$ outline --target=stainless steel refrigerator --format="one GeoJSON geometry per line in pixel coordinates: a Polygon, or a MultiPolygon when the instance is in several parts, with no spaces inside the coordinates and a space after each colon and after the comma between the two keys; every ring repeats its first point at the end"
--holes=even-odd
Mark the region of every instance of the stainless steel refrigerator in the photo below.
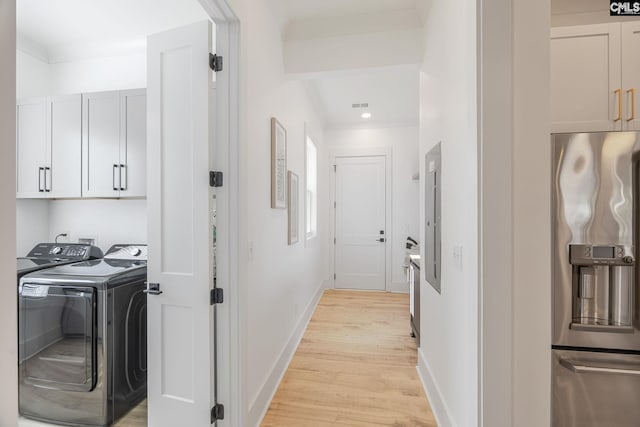
{"type": "Polygon", "coordinates": [[[553,136],[552,223],[553,307],[552,372],[552,426],[557,427],[640,427],[640,364],[639,277],[636,256],[638,246],[640,189],[640,133],[634,132],[557,134],[553,136]]]}

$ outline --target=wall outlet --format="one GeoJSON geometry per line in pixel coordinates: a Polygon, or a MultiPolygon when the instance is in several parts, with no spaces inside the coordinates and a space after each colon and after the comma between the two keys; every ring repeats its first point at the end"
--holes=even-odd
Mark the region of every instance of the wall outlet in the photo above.
{"type": "Polygon", "coordinates": [[[453,248],[453,261],[455,269],[459,271],[463,271],[463,247],[459,245],[455,245],[453,248]]]}

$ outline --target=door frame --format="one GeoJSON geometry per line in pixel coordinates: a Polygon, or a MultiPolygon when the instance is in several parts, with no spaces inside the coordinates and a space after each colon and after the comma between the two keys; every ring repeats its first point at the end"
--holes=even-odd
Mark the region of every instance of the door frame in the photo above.
{"type": "Polygon", "coordinates": [[[330,187],[330,203],[328,207],[330,210],[330,228],[331,232],[330,251],[331,275],[330,274],[331,287],[335,289],[336,285],[335,275],[336,271],[335,254],[335,245],[333,242],[336,237],[336,211],[334,207],[336,200],[336,176],[334,167],[336,164],[336,159],[346,157],[385,157],[385,231],[386,235],[385,256],[385,292],[393,292],[392,281],[392,249],[394,241],[392,215],[392,191],[393,187],[392,178],[392,147],[346,147],[344,148],[331,148],[329,151],[331,184],[330,187]]]}
{"type": "Polygon", "coordinates": [[[224,57],[224,70],[216,74],[215,121],[215,140],[217,144],[218,159],[214,159],[214,167],[224,173],[224,186],[216,190],[217,208],[217,283],[225,292],[225,302],[216,308],[217,338],[218,387],[216,400],[225,406],[225,420],[218,421],[217,427],[239,427],[244,425],[243,392],[243,379],[246,365],[241,343],[244,336],[241,319],[241,302],[238,276],[239,206],[238,202],[239,184],[239,163],[240,83],[240,21],[227,0],[197,0],[215,24],[216,36],[215,54],[224,57]]]}

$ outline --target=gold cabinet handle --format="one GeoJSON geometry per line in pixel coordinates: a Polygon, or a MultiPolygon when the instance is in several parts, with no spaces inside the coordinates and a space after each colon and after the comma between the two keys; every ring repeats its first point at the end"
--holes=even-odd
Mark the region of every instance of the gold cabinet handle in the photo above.
{"type": "Polygon", "coordinates": [[[631,114],[627,121],[630,121],[635,119],[635,88],[630,88],[632,89],[626,90],[627,94],[631,94],[631,114]]]}
{"type": "Polygon", "coordinates": [[[616,118],[613,120],[616,122],[621,120],[622,118],[622,89],[618,89],[613,92],[618,95],[618,114],[616,118]]]}

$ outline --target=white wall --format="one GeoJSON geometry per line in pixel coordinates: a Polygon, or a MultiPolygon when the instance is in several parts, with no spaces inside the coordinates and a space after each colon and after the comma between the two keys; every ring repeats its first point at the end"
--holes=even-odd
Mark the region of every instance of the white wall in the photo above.
{"type": "MultiPolygon", "coordinates": [[[[255,0],[250,2],[243,25],[248,33],[242,35],[248,57],[243,67],[249,74],[246,90],[250,97],[246,113],[246,156],[248,180],[247,197],[249,256],[247,265],[240,264],[241,270],[247,268],[248,313],[247,352],[249,421],[244,425],[251,426],[258,421],[266,407],[290,356],[290,345],[307,308],[328,276],[326,261],[328,222],[328,209],[318,211],[318,236],[305,244],[302,237],[299,243],[291,246],[287,245],[287,210],[270,208],[270,117],[276,117],[287,130],[287,168],[299,175],[301,185],[299,199],[303,202],[305,125],[318,147],[319,161],[318,206],[325,206],[328,195],[328,162],[321,120],[313,109],[301,82],[284,80],[280,31],[267,0],[255,0]]],[[[300,204],[300,235],[304,236],[304,206],[300,204]]]]}
{"type": "Polygon", "coordinates": [[[108,250],[111,245],[124,243],[141,244],[147,244],[147,227],[146,200],[142,199],[126,200],[93,199],[89,200],[54,200],[49,202],[49,229],[48,240],[52,241],[58,233],[68,233],[67,238],[61,238],[59,242],[77,242],[78,238],[87,237],[96,239],[95,244],[104,251],[108,250]]]}
{"type": "Polygon", "coordinates": [[[146,87],[146,53],[143,53],[121,56],[56,63],[50,65],[51,73],[51,94],[54,95],[113,90],[122,90],[146,87]]]}
{"type": "Polygon", "coordinates": [[[37,243],[49,241],[49,201],[45,200],[31,199],[18,199],[16,202],[16,230],[17,252],[17,256],[25,256],[37,243]]]}
{"type": "MultiPolygon", "coordinates": [[[[16,210],[15,203],[15,175],[16,171],[15,158],[15,121],[16,71],[15,0],[0,1],[0,55],[3,59],[0,63],[0,201],[0,233],[9,243],[15,239],[16,210]]],[[[17,318],[15,260],[16,253],[14,244],[4,244],[0,249],[0,326],[0,376],[2,380],[0,388],[0,426],[17,426],[18,407],[17,394],[17,318]]]]}
{"type": "Polygon", "coordinates": [[[31,55],[20,50],[16,50],[17,69],[16,98],[36,97],[49,95],[51,91],[51,72],[49,64],[31,55]]]}
{"type": "MultiPolygon", "coordinates": [[[[478,420],[478,329],[477,312],[478,290],[478,180],[477,127],[476,2],[471,0],[460,2],[433,2],[425,24],[425,53],[420,84],[420,174],[424,177],[424,155],[438,142],[442,141],[442,205],[441,294],[437,293],[422,276],[421,281],[421,343],[418,369],[425,384],[431,403],[440,425],[475,426],[478,420]],[[452,252],[455,246],[462,246],[462,271],[455,268],[452,252]]],[[[420,204],[420,217],[425,219],[424,196],[424,179],[421,179],[420,204]]],[[[424,224],[420,224],[421,235],[424,235],[424,224]]]]}
{"type": "Polygon", "coordinates": [[[325,132],[325,141],[330,152],[345,149],[355,149],[364,150],[383,147],[391,149],[392,162],[390,166],[392,173],[392,194],[390,195],[392,203],[392,223],[388,241],[392,246],[392,281],[387,290],[409,292],[403,267],[405,255],[405,245],[406,237],[410,236],[419,241],[421,240],[419,222],[419,183],[411,177],[419,171],[418,151],[419,127],[414,127],[388,127],[345,129],[333,129],[325,132]]]}

